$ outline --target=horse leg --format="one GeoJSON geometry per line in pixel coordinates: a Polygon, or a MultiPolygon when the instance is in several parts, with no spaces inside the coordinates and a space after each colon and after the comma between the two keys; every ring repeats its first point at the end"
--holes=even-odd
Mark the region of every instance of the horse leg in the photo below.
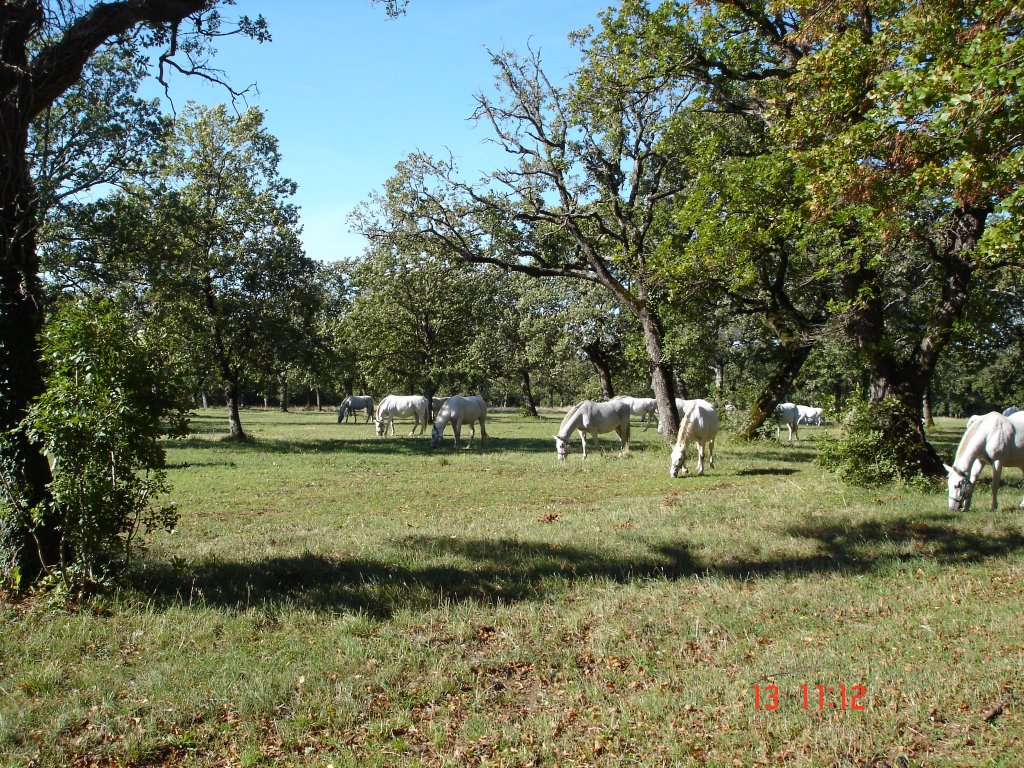
{"type": "Polygon", "coordinates": [[[587,449],[586,438],[585,434],[583,430],[579,430],[579,435],[581,440],[582,450],[582,458],[585,460],[587,457],[587,449]]]}
{"type": "Polygon", "coordinates": [[[697,445],[697,460],[696,475],[699,476],[703,474],[704,470],[704,450],[705,452],[704,444],[698,440],[697,445]]]}
{"type": "Polygon", "coordinates": [[[481,417],[479,421],[481,429],[481,446],[488,439],[488,435],[486,431],[485,424],[485,417],[481,417]]]}
{"type": "Polygon", "coordinates": [[[997,502],[997,496],[1001,479],[1002,461],[993,461],[992,466],[992,495],[991,508],[994,512],[998,507],[997,502]]]}
{"type": "Polygon", "coordinates": [[[710,467],[714,468],[714,439],[709,440],[707,445],[708,457],[708,463],[710,467]]]}

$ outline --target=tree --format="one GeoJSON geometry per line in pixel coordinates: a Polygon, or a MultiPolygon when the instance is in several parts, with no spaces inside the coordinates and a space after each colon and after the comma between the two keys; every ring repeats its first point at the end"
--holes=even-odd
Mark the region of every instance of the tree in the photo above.
{"type": "Polygon", "coordinates": [[[484,313],[485,290],[480,276],[474,271],[424,252],[407,252],[397,248],[376,247],[369,250],[353,273],[353,284],[357,292],[346,321],[356,352],[359,369],[365,379],[378,394],[397,389],[402,393],[416,393],[431,397],[443,388],[477,390],[486,377],[486,367],[474,342],[477,327],[484,313]]]}
{"type": "MultiPolygon", "coordinates": [[[[0,134],[4,150],[0,155],[0,235],[3,243],[0,261],[0,430],[10,437],[10,469],[32,508],[46,508],[50,470],[45,458],[19,427],[33,399],[45,391],[37,339],[44,317],[37,248],[39,202],[31,174],[29,134],[34,121],[80,79],[85,63],[110,39],[135,50],[150,45],[166,47],[162,63],[175,64],[175,55],[196,53],[199,41],[224,30],[220,16],[211,14],[212,0],[152,0],[100,3],[79,15],[74,7],[32,0],[4,5],[0,54],[0,134]],[[186,17],[194,23],[183,27],[186,17]]],[[[30,531],[25,524],[5,525],[4,545],[26,582],[32,581],[47,564],[57,562],[60,544],[59,519],[43,515],[30,531]]],[[[243,17],[241,26],[256,37],[265,34],[262,19],[252,21],[243,17]]]]}
{"type": "MultiPolygon", "coordinates": [[[[729,152],[737,160],[783,155],[795,170],[806,200],[798,209],[802,225],[834,239],[828,250],[819,250],[817,275],[827,278],[836,298],[828,312],[860,354],[868,373],[870,399],[893,398],[906,416],[886,421],[895,428],[915,424],[911,433],[890,437],[915,444],[916,464],[929,474],[941,474],[942,466],[919,426],[923,399],[939,358],[966,314],[978,271],[1001,269],[1019,259],[1022,112],[1011,85],[1020,74],[1022,14],[1015,3],[923,2],[775,2],[727,0],[712,4],[665,2],[652,14],[638,3],[628,3],[630,17],[652,20],[638,28],[666,72],[695,87],[700,96],[692,105],[714,115],[735,116],[764,136],[760,145],[729,152]]],[[[772,215],[784,213],[784,206],[771,206],[772,215]]]]}
{"type": "Polygon", "coordinates": [[[543,71],[539,55],[531,50],[525,58],[506,52],[493,56],[500,93],[497,98],[478,96],[475,118],[490,125],[500,146],[515,160],[477,185],[460,180],[454,164],[415,154],[401,164],[385,195],[372,203],[383,210],[403,206],[408,215],[404,221],[375,220],[369,207],[361,221],[364,233],[378,243],[397,238],[430,246],[468,262],[495,265],[537,277],[559,277],[589,281],[605,287],[636,320],[642,330],[652,386],[671,431],[677,424],[674,377],[664,353],[665,328],[659,309],[663,287],[649,260],[664,235],[666,204],[682,189],[684,174],[662,144],[672,113],[690,95],[653,71],[641,50],[631,60],[632,67],[608,68],[600,66],[608,51],[596,45],[588,54],[590,65],[566,91],[554,86],[543,71]]]}
{"type": "Polygon", "coordinates": [[[298,236],[296,208],[289,203],[295,185],[278,174],[279,157],[276,139],[264,130],[262,112],[253,108],[234,118],[222,107],[186,106],[155,162],[151,182],[105,200],[96,206],[94,234],[87,242],[114,276],[139,283],[149,306],[194,345],[204,350],[219,376],[227,406],[229,434],[235,440],[246,439],[239,414],[242,381],[248,377],[278,378],[282,371],[305,356],[320,295],[315,286],[317,267],[304,253],[298,236]]]}

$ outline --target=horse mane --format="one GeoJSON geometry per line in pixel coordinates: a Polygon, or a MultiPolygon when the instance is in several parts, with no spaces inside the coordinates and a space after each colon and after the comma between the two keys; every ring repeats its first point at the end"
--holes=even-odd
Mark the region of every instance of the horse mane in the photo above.
{"type": "Polygon", "coordinates": [[[680,432],[677,438],[677,445],[681,437],[685,441],[689,439],[690,434],[694,427],[693,421],[690,419],[690,415],[696,411],[698,403],[697,405],[696,399],[691,405],[689,409],[684,412],[681,416],[680,432]]]}
{"type": "Polygon", "coordinates": [[[980,424],[986,416],[980,418],[976,418],[973,422],[969,424],[962,437],[958,445],[953,461],[954,467],[960,459],[964,451],[970,440],[977,431],[980,424]]]}
{"type": "Polygon", "coordinates": [[[562,432],[562,429],[569,423],[571,419],[581,408],[586,401],[584,400],[574,406],[565,416],[560,424],[558,432],[559,436],[562,432]]]}

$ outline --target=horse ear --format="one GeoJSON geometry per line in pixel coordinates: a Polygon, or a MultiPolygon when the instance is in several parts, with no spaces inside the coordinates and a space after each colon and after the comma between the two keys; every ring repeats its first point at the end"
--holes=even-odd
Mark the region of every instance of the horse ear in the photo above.
{"type": "Polygon", "coordinates": [[[947,473],[954,473],[955,469],[949,465],[943,463],[943,466],[947,473]]]}

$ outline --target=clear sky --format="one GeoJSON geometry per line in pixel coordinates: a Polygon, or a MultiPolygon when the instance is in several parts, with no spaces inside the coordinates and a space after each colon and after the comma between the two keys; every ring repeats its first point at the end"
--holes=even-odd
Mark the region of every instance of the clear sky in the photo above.
{"type": "MultiPolygon", "coordinates": [[[[225,40],[212,64],[224,70],[236,90],[254,82],[260,91],[247,102],[266,111],[268,128],[280,141],[283,174],[297,182],[305,247],[309,256],[326,261],[361,255],[365,242],[348,228],[348,213],[393,174],[395,164],[415,150],[443,156],[452,151],[465,176],[474,177],[498,166],[503,158],[488,142],[489,127],[468,120],[474,108],[473,94],[492,89],[494,74],[487,51],[540,49],[547,73],[557,82],[578,65],[578,51],[568,44],[568,32],[598,23],[598,13],[613,0],[410,0],[404,16],[389,20],[382,6],[366,0],[241,0],[234,10],[252,16],[264,14],[274,41],[261,45],[249,40],[225,40]]],[[[189,98],[211,104],[228,100],[224,89],[180,77],[172,81],[172,96],[178,108],[189,98]]]]}

